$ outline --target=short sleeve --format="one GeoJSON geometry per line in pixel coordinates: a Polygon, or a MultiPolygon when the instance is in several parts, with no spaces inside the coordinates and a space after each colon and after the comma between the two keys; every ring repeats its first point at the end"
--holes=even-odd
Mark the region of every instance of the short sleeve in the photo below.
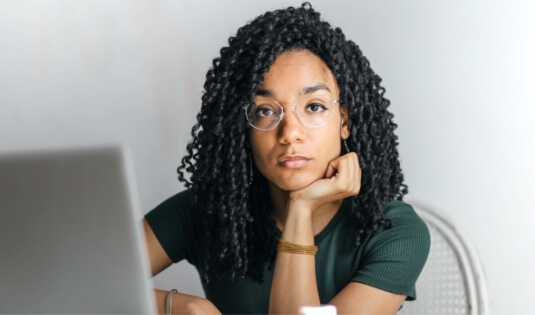
{"type": "Polygon", "coordinates": [[[363,244],[361,265],[352,281],[360,282],[390,292],[407,296],[407,300],[416,300],[415,284],[426,262],[430,247],[430,234],[425,222],[418,216],[411,206],[400,201],[392,201],[385,206],[384,211],[386,218],[391,220],[392,228],[381,227],[366,239],[363,244]]]}
{"type": "Polygon", "coordinates": [[[201,252],[200,245],[201,235],[201,227],[200,216],[196,208],[191,207],[190,190],[186,190],[167,199],[145,215],[145,218],[152,229],[156,237],[171,260],[175,263],[185,259],[195,265],[198,263],[201,252]]]}

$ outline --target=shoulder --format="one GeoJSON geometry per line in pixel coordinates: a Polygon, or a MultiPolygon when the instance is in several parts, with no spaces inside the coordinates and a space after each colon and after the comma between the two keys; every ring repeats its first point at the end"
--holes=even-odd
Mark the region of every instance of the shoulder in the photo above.
{"type": "Polygon", "coordinates": [[[184,208],[191,208],[192,205],[191,200],[191,189],[187,189],[180,192],[179,192],[160,203],[156,208],[157,209],[163,207],[172,207],[177,208],[175,207],[184,208]]]}
{"type": "Polygon", "coordinates": [[[192,206],[191,197],[191,190],[187,189],[172,196],[162,202],[144,216],[149,222],[154,221],[185,217],[191,216],[198,212],[196,208],[192,206]]]}
{"type": "Polygon", "coordinates": [[[201,239],[202,223],[201,214],[198,208],[193,206],[191,202],[191,190],[185,190],[172,196],[161,203],[145,215],[145,219],[150,226],[158,240],[173,262],[186,258],[190,260],[194,259],[196,255],[189,249],[190,245],[194,244],[201,239]]]}
{"type": "Polygon", "coordinates": [[[411,205],[399,200],[394,200],[384,205],[383,209],[385,217],[392,225],[388,224],[382,226],[372,234],[369,240],[369,247],[385,247],[395,251],[400,250],[406,255],[414,255],[414,258],[425,262],[430,248],[430,236],[428,228],[426,224],[419,216],[411,205]]]}
{"type": "MultiPolygon", "coordinates": [[[[419,235],[425,239],[429,239],[429,232],[426,224],[419,216],[411,205],[402,201],[397,200],[393,200],[383,206],[383,211],[386,219],[389,219],[392,223],[392,227],[389,229],[393,229],[398,233],[407,233],[419,235]]],[[[382,228],[386,230],[387,228],[382,228]]]]}
{"type": "Polygon", "coordinates": [[[391,226],[383,225],[365,239],[362,245],[363,257],[359,280],[363,282],[390,292],[407,295],[409,300],[415,299],[414,285],[426,262],[430,247],[430,235],[426,224],[409,204],[394,199],[383,207],[385,218],[391,222],[391,226]]]}

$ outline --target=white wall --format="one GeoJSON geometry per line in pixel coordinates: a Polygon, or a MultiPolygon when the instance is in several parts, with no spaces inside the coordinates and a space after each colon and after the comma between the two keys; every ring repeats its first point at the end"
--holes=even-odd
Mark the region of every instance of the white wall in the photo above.
{"type": "MultiPolygon", "coordinates": [[[[471,239],[484,261],[493,314],[527,313],[535,276],[532,269],[535,214],[529,205],[535,172],[534,125],[535,49],[535,7],[527,1],[335,1],[321,0],[312,3],[333,25],[342,27],[347,36],[359,44],[375,70],[382,76],[399,127],[402,161],[412,197],[446,212],[471,239]]],[[[142,206],[147,211],[182,187],[176,179],[175,169],[189,139],[189,132],[198,108],[205,73],[219,49],[240,25],[266,10],[299,2],[209,1],[35,1],[0,1],[0,151],[73,146],[117,142],[130,146],[134,156],[142,206]]],[[[179,264],[155,278],[158,287],[200,294],[200,286],[193,268],[179,264]]]]}

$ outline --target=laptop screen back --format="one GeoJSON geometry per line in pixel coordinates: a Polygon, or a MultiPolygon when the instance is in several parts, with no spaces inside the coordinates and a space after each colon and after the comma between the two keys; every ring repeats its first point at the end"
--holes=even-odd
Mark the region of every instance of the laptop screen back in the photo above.
{"type": "Polygon", "coordinates": [[[33,153],[5,154],[0,156],[0,313],[118,313],[155,313],[150,273],[143,240],[140,213],[131,160],[125,150],[115,147],[33,153]]]}

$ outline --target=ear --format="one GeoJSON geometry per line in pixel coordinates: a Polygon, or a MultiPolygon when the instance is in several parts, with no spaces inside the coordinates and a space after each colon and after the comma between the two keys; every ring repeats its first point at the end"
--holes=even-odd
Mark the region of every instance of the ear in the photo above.
{"type": "Polygon", "coordinates": [[[344,106],[340,106],[341,120],[341,139],[345,140],[349,138],[350,134],[350,123],[348,115],[348,108],[344,106]]]}

